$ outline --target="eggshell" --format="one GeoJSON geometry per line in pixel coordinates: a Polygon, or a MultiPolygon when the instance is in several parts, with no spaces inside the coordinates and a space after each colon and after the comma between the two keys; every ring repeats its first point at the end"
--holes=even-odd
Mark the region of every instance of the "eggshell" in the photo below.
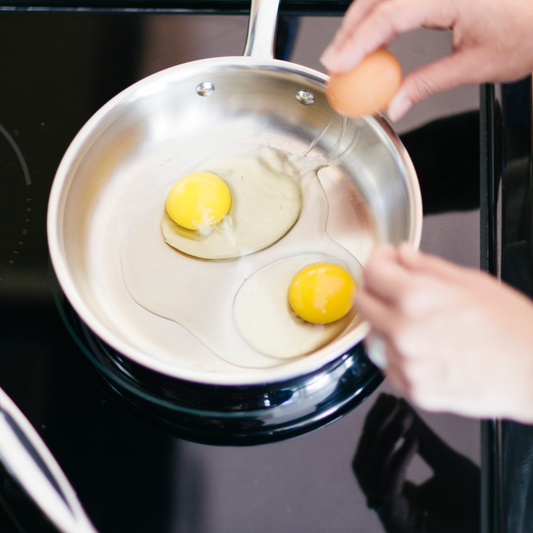
{"type": "Polygon", "coordinates": [[[401,66],[395,56],[386,49],[381,48],[369,55],[351,71],[343,74],[332,74],[327,85],[326,95],[330,104],[337,112],[351,118],[355,118],[365,115],[374,114],[384,109],[400,86],[402,78],[401,66]]]}

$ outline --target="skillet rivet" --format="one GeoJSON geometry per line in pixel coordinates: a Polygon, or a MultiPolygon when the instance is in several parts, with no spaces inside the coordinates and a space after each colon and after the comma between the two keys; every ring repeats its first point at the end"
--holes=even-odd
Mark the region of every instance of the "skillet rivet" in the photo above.
{"type": "Polygon", "coordinates": [[[214,92],[215,88],[214,84],[210,82],[204,82],[200,84],[199,84],[196,89],[197,94],[201,96],[208,96],[212,94],[214,92]]]}
{"type": "Polygon", "coordinates": [[[313,104],[314,104],[314,96],[313,94],[309,92],[304,90],[300,90],[296,95],[296,99],[301,103],[304,105],[309,106],[313,104]]]}

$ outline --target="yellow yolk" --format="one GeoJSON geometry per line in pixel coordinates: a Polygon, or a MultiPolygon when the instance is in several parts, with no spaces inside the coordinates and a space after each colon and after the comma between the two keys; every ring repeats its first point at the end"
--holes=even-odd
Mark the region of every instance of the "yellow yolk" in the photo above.
{"type": "Polygon", "coordinates": [[[306,267],[298,272],[291,282],[289,289],[289,302],[293,310],[302,318],[310,323],[324,324],[333,322],[340,319],[348,313],[353,305],[356,289],[356,285],[349,273],[339,265],[328,263],[317,263],[306,267]]]}
{"type": "Polygon", "coordinates": [[[185,228],[193,230],[204,230],[214,226],[227,214],[231,204],[231,195],[226,183],[212,173],[200,171],[189,174],[178,180],[171,190],[166,201],[166,209],[168,214],[176,223],[185,228]]]}

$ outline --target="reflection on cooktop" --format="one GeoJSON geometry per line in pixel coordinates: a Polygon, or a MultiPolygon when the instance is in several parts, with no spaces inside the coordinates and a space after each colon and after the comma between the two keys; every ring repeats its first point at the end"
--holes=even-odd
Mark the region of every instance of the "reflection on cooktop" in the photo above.
{"type": "Polygon", "coordinates": [[[368,507],[375,510],[388,533],[438,533],[446,531],[464,533],[480,531],[480,468],[469,459],[458,453],[445,443],[420,417],[404,399],[382,393],[368,413],[353,462],[353,470],[366,497],[368,507]],[[407,479],[407,470],[417,453],[433,471],[431,477],[419,485],[407,479]]]}
{"type": "Polygon", "coordinates": [[[123,405],[145,419],[181,438],[202,443],[224,445],[252,445],[278,441],[300,435],[330,423],[355,407],[367,398],[383,380],[382,374],[367,358],[362,343],[341,357],[310,374],[282,382],[253,386],[215,386],[189,382],[163,375],[144,367],[125,357],[99,339],[80,319],[62,294],[57,281],[53,276],[54,294],[67,328],[77,343],[100,383],[123,405]]]}

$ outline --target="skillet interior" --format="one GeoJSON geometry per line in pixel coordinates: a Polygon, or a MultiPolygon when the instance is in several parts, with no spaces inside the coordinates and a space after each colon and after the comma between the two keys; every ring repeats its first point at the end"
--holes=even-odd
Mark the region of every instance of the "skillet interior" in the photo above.
{"type": "Polygon", "coordinates": [[[363,265],[370,250],[376,243],[409,241],[417,246],[420,240],[421,222],[420,194],[409,158],[383,119],[369,117],[345,123],[329,106],[324,95],[325,77],[309,69],[273,60],[260,63],[249,58],[222,58],[195,62],[166,70],[141,81],[120,94],[97,113],[80,132],[65,155],[53,186],[49,211],[49,242],[54,267],[65,293],[84,321],[109,344],[138,363],[168,375],[202,383],[229,384],[250,384],[284,380],[315,370],[340,355],[366,335],[366,324],[355,324],[352,330],[332,344],[305,358],[290,362],[274,360],[272,368],[256,369],[236,367],[216,357],[199,341],[176,323],[156,316],[139,306],[130,296],[122,279],[119,251],[124,236],[152,197],[167,184],[171,173],[177,179],[197,163],[239,145],[257,144],[302,154],[318,139],[312,154],[344,153],[337,165],[343,172],[320,171],[328,181],[345,180],[358,199],[349,216],[332,209],[328,223],[328,234],[351,251],[363,265]],[[301,89],[314,94],[314,104],[306,107],[294,97],[301,89]],[[198,96],[196,89],[203,82],[212,82],[216,90],[209,96],[198,96]]]}

